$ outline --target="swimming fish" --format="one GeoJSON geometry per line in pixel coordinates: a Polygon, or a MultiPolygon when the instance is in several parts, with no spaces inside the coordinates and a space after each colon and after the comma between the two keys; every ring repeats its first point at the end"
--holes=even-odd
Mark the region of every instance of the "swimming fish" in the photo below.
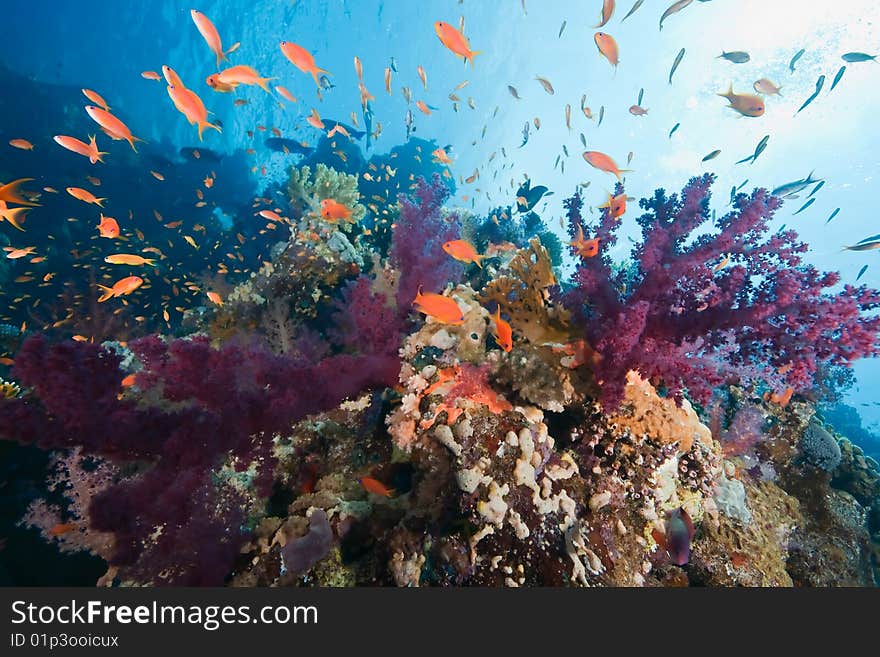
{"type": "Polygon", "coordinates": [[[594,36],[594,41],[601,55],[603,56],[616,68],[619,63],[619,50],[618,45],[612,36],[603,32],[597,32],[594,36]]]}
{"type": "Polygon", "coordinates": [[[811,172],[807,178],[790,182],[775,188],[771,191],[771,195],[784,197],[796,194],[811,185],[820,181],[822,179],[813,179],[812,176],[814,172],[811,172]]]}
{"type": "Polygon", "coordinates": [[[643,116],[648,113],[648,109],[640,107],[639,105],[634,105],[629,108],[629,113],[635,116],[643,116]]]}
{"type": "Polygon", "coordinates": [[[665,533],[652,532],[652,536],[661,548],[665,550],[671,560],[675,565],[682,566],[688,563],[690,556],[690,550],[691,542],[695,534],[695,529],[691,518],[682,506],[667,514],[665,533]]]}
{"type": "Polygon", "coordinates": [[[864,265],[859,271],[857,275],[856,280],[857,281],[862,277],[867,270],[868,269],[868,265],[864,265]]]}
{"type": "Polygon", "coordinates": [[[829,223],[833,218],[835,218],[840,211],[841,208],[836,208],[831,214],[825,223],[829,223]]]}
{"type": "Polygon", "coordinates": [[[797,114],[808,106],[819,94],[824,84],[825,79],[825,75],[820,75],[816,83],[814,92],[803,104],[796,113],[797,114]]]}
{"type": "Polygon", "coordinates": [[[561,38],[562,34],[565,29],[567,23],[564,19],[559,30],[558,34],[558,38],[561,38]]]}
{"type": "Polygon", "coordinates": [[[104,261],[110,264],[120,265],[137,266],[146,265],[155,266],[155,261],[135,254],[113,254],[105,257],[104,261]]]}
{"type": "Polygon", "coordinates": [[[682,60],[686,52],[685,48],[681,48],[681,49],[675,58],[669,73],[668,82],[671,86],[673,76],[682,60]]]}
{"type": "Polygon", "coordinates": [[[109,153],[99,151],[96,143],[95,136],[89,136],[90,143],[86,144],[80,140],[66,135],[57,135],[53,137],[54,141],[64,148],[73,152],[89,158],[91,163],[103,162],[102,156],[109,153]]]}
{"type": "Polygon", "coordinates": [[[315,82],[316,86],[321,87],[319,79],[319,73],[329,74],[329,71],[319,68],[316,64],[313,56],[304,48],[292,42],[286,41],[281,41],[279,45],[282,52],[288,60],[296,66],[301,71],[311,74],[315,82]]]}
{"type": "Polygon", "coordinates": [[[621,23],[628,18],[640,8],[644,1],[645,0],[636,0],[636,1],[628,13],[621,19],[621,23]]]}
{"type": "Polygon", "coordinates": [[[144,140],[137,137],[133,136],[127,125],[109,112],[96,106],[89,105],[85,107],[87,113],[94,121],[100,125],[103,131],[114,140],[126,140],[135,152],[138,152],[133,142],[138,141],[143,142],[144,140]]]}
{"type": "Polygon", "coordinates": [[[111,287],[100,285],[97,287],[102,291],[102,295],[98,298],[98,302],[104,302],[111,298],[124,296],[130,294],[139,288],[144,282],[142,278],[137,276],[129,276],[119,280],[111,287]]]}
{"type": "Polygon", "coordinates": [[[99,207],[103,207],[102,202],[108,199],[104,198],[96,198],[90,191],[77,187],[67,187],[66,190],[71,196],[86,203],[99,205],[99,207]]]}
{"type": "Polygon", "coordinates": [[[627,198],[626,193],[622,193],[615,196],[609,194],[608,200],[603,204],[595,207],[601,209],[608,209],[612,218],[618,218],[626,212],[627,204],[627,198]]]}
{"type": "Polygon", "coordinates": [[[120,236],[120,228],[115,218],[104,216],[102,212],[100,216],[100,221],[97,227],[99,231],[99,236],[103,238],[114,239],[120,236]]]}
{"type": "Polygon", "coordinates": [[[96,105],[100,106],[100,107],[109,112],[110,108],[107,103],[100,94],[90,89],[83,88],[81,90],[84,96],[96,105]]]}
{"type": "Polygon", "coordinates": [[[23,232],[25,229],[20,225],[27,213],[33,208],[27,206],[10,208],[6,201],[0,200],[0,220],[4,220],[11,224],[15,228],[23,232]]]}
{"type": "Polygon", "coordinates": [[[476,264],[480,268],[482,268],[481,261],[485,256],[479,254],[471,243],[465,240],[460,239],[443,243],[442,250],[456,260],[463,262],[476,264]]]}
{"type": "Polygon", "coordinates": [[[792,73],[795,71],[795,65],[798,60],[802,57],[805,52],[805,49],[801,49],[794,55],[789,64],[789,68],[792,73]]]}
{"type": "Polygon", "coordinates": [[[615,0],[603,0],[602,10],[600,16],[600,22],[594,27],[597,28],[602,27],[608,23],[614,13],[616,4],[615,0]]]}
{"type": "Polygon", "coordinates": [[[717,58],[722,58],[733,63],[739,64],[746,63],[750,61],[750,55],[746,52],[742,51],[738,51],[726,52],[722,51],[722,54],[717,58]]]}
{"type": "Polygon", "coordinates": [[[268,93],[271,92],[266,82],[276,79],[271,77],[261,77],[253,67],[245,65],[237,65],[226,69],[216,74],[216,79],[223,85],[237,85],[241,84],[248,85],[258,85],[268,93]]]}
{"type": "Polygon", "coordinates": [[[692,3],[693,0],[679,0],[667,8],[667,9],[662,15],[659,22],[659,29],[662,30],[663,23],[665,19],[674,14],[682,10],[692,3]]]}
{"type": "Polygon", "coordinates": [[[536,79],[541,85],[548,94],[553,95],[555,94],[554,88],[550,82],[546,79],[536,75],[536,79]]]}
{"type": "Polygon", "coordinates": [[[526,121],[523,128],[522,134],[523,140],[519,148],[521,148],[526,145],[528,141],[530,132],[530,122],[526,121]]]}
{"type": "Polygon", "coordinates": [[[846,65],[840,67],[831,85],[830,90],[831,92],[835,88],[842,78],[846,70],[846,65]]]}
{"type": "Polygon", "coordinates": [[[672,135],[678,130],[681,124],[680,123],[676,123],[670,131],[668,136],[671,140],[672,135]]]}
{"type": "Polygon", "coordinates": [[[508,90],[511,95],[516,99],[519,100],[521,99],[516,88],[511,85],[508,85],[508,90]]]}
{"type": "Polygon", "coordinates": [[[865,53],[857,52],[852,52],[841,55],[844,62],[851,63],[857,63],[869,61],[876,61],[877,57],[876,55],[869,55],[865,53]]]}
{"type": "Polygon", "coordinates": [[[599,252],[599,238],[585,239],[581,225],[578,225],[578,230],[577,235],[573,241],[568,243],[575,251],[580,258],[585,259],[595,257],[599,252]]]}
{"type": "Polygon", "coordinates": [[[203,141],[203,132],[204,128],[209,127],[221,133],[222,131],[221,127],[215,123],[212,123],[207,120],[208,116],[208,112],[200,98],[196,93],[191,90],[170,85],[166,87],[168,94],[176,108],[183,114],[190,124],[197,124],[199,140],[203,141]]]}
{"type": "Polygon", "coordinates": [[[756,92],[766,95],[783,95],[779,92],[781,88],[767,78],[761,78],[753,83],[753,87],[756,92]]]}
{"type": "Polygon", "coordinates": [[[795,212],[793,216],[796,215],[805,210],[809,207],[814,203],[816,199],[815,198],[811,198],[798,210],[795,212]]]}
{"type": "Polygon", "coordinates": [[[275,89],[280,95],[290,102],[294,103],[298,101],[296,98],[286,87],[282,86],[276,86],[275,89]]]}
{"type": "Polygon", "coordinates": [[[352,210],[347,207],[343,204],[338,202],[333,199],[328,198],[321,201],[321,215],[325,220],[332,221],[338,221],[340,220],[351,221],[352,217],[352,210]]]}
{"type": "Polygon", "coordinates": [[[701,162],[706,162],[711,160],[717,157],[721,152],[721,151],[722,150],[718,149],[711,152],[702,158],[701,162]]]}
{"type": "Polygon", "coordinates": [[[435,31],[442,44],[457,56],[464,59],[473,67],[473,57],[481,53],[479,51],[473,51],[470,47],[469,41],[461,32],[451,25],[440,21],[434,23],[435,31]]]}
{"type": "Polygon", "coordinates": [[[362,486],[367,492],[380,496],[389,498],[393,496],[396,490],[388,487],[377,479],[370,477],[362,477],[359,481],[362,486]]]}
{"type": "Polygon", "coordinates": [[[810,193],[807,198],[809,198],[813,196],[824,186],[825,182],[824,180],[823,180],[818,183],[810,193]]]}
{"type": "Polygon", "coordinates": [[[453,325],[460,325],[464,323],[464,316],[460,308],[453,299],[440,294],[430,293],[422,293],[422,286],[419,286],[418,291],[413,303],[417,310],[441,323],[453,325]]]}
{"type": "Polygon", "coordinates": [[[759,117],[763,115],[765,110],[764,102],[759,96],[751,94],[737,94],[733,91],[732,82],[727,93],[715,94],[725,98],[730,102],[729,107],[743,116],[750,117],[759,117]]]}
{"type": "Polygon", "coordinates": [[[513,346],[512,331],[510,324],[501,317],[501,310],[500,305],[496,307],[496,314],[492,317],[493,323],[493,327],[492,334],[497,344],[506,352],[510,352],[513,346]]]}
{"type": "Polygon", "coordinates": [[[549,190],[546,186],[540,185],[532,187],[530,179],[526,179],[524,183],[521,184],[516,193],[517,206],[517,210],[521,213],[531,212],[540,200],[547,195],[549,190]]]}
{"type": "Polygon", "coordinates": [[[620,170],[612,158],[606,154],[596,151],[585,151],[582,156],[588,164],[602,171],[613,174],[617,177],[618,181],[622,182],[622,178],[621,174],[630,170],[620,170]]]}
{"type": "Polygon", "coordinates": [[[221,40],[218,31],[212,22],[203,14],[194,9],[191,12],[191,16],[197,28],[209,47],[216,57],[216,64],[219,69],[220,62],[227,59],[226,54],[223,50],[221,40]]]}
{"type": "Polygon", "coordinates": [[[23,150],[33,150],[34,145],[26,139],[16,138],[17,139],[12,139],[8,142],[10,146],[23,150]]]}
{"type": "Polygon", "coordinates": [[[750,164],[752,164],[765,149],[769,141],[770,135],[765,135],[767,136],[763,137],[756,147],[753,154],[736,162],[738,164],[751,160],[750,164]]]}

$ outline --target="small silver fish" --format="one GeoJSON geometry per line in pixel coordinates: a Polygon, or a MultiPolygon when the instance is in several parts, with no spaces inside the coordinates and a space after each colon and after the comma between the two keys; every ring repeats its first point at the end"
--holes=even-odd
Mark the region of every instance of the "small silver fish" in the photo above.
{"type": "Polygon", "coordinates": [[[559,39],[562,35],[562,34],[565,29],[567,23],[568,22],[564,20],[562,23],[558,33],[558,37],[559,39]]]}
{"type": "Polygon", "coordinates": [[[511,85],[508,85],[508,90],[511,95],[516,99],[519,100],[521,99],[516,88],[511,85]]]}
{"type": "Polygon", "coordinates": [[[805,49],[801,49],[794,55],[790,62],[789,67],[792,74],[795,70],[795,65],[798,60],[802,57],[805,52],[805,49]]]}
{"type": "Polygon", "coordinates": [[[711,152],[704,157],[702,158],[702,162],[706,162],[716,158],[721,152],[720,148],[711,152]]]}
{"type": "Polygon", "coordinates": [[[553,95],[555,94],[555,90],[549,80],[536,75],[536,79],[541,85],[548,94],[553,95]]]}
{"type": "Polygon", "coordinates": [[[682,10],[692,3],[693,0],[679,0],[672,4],[663,14],[660,19],[659,26],[661,32],[664,20],[670,16],[682,10]]]}
{"type": "Polygon", "coordinates": [[[840,68],[835,77],[832,83],[830,90],[831,92],[835,88],[842,78],[846,69],[845,65],[840,68]]]}
{"type": "Polygon", "coordinates": [[[733,63],[739,64],[746,63],[750,61],[750,56],[747,52],[743,51],[738,51],[726,52],[722,51],[722,54],[717,58],[723,58],[733,63]]]}
{"type": "Polygon", "coordinates": [[[627,14],[621,19],[621,23],[628,18],[640,8],[644,1],[645,0],[636,0],[633,6],[627,14]]]}
{"type": "Polygon", "coordinates": [[[668,78],[668,82],[671,86],[673,76],[684,56],[686,51],[685,48],[682,48],[677,55],[672,65],[668,78]]]}

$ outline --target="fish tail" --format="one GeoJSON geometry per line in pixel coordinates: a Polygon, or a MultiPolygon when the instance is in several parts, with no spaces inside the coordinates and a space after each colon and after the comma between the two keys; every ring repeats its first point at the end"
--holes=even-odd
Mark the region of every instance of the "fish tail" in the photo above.
{"type": "Polygon", "coordinates": [[[228,58],[225,53],[221,50],[216,51],[217,65],[218,70],[220,67],[220,63],[223,61],[228,61],[228,58]]]}
{"type": "Polygon", "coordinates": [[[101,198],[97,198],[95,201],[96,205],[104,209],[103,202],[107,200],[107,197],[103,197],[101,198]]]}
{"type": "Polygon", "coordinates": [[[22,228],[19,222],[19,214],[23,220],[23,218],[30,208],[14,208],[7,211],[0,215],[8,221],[12,226],[21,231],[24,232],[24,228],[22,228]]]}
{"type": "Polygon", "coordinates": [[[468,51],[466,55],[464,55],[465,58],[471,66],[472,68],[473,66],[473,58],[477,55],[482,54],[482,51],[468,51]]]}
{"type": "Polygon", "coordinates": [[[272,93],[266,83],[277,78],[273,77],[268,77],[266,78],[258,78],[257,83],[265,92],[272,93]]]}
{"type": "Polygon", "coordinates": [[[482,270],[483,266],[481,263],[481,261],[484,256],[482,255],[476,255],[474,259],[474,264],[476,264],[482,270]]]}
{"type": "Polygon", "coordinates": [[[99,289],[102,291],[102,295],[99,297],[98,302],[103,302],[113,297],[113,292],[112,288],[98,284],[99,289]]]}
{"type": "Polygon", "coordinates": [[[209,127],[216,130],[221,133],[223,132],[220,127],[212,123],[206,121],[202,121],[198,123],[198,134],[200,141],[203,141],[203,131],[205,127],[209,127]]]}
{"type": "Polygon", "coordinates": [[[316,67],[311,71],[311,72],[315,81],[316,85],[320,88],[319,74],[324,73],[322,74],[333,75],[329,71],[316,67]]]}
{"type": "Polygon", "coordinates": [[[95,155],[90,157],[90,160],[91,164],[95,164],[97,162],[104,163],[104,161],[101,156],[108,154],[110,154],[108,152],[104,152],[98,151],[95,155]]]}
{"type": "Polygon", "coordinates": [[[127,140],[136,154],[138,152],[135,146],[135,142],[141,142],[146,143],[145,140],[136,137],[132,135],[127,139],[127,140]]]}
{"type": "Polygon", "coordinates": [[[156,259],[144,259],[144,263],[150,266],[156,267],[155,260],[156,259]]]}

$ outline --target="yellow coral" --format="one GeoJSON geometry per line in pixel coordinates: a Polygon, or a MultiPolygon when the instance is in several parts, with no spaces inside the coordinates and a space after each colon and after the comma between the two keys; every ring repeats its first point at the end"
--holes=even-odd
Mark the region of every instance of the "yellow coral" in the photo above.
{"type": "Polygon", "coordinates": [[[560,343],[567,342],[570,336],[568,331],[569,313],[560,307],[550,305],[548,288],[557,284],[549,254],[537,236],[529,241],[529,246],[518,251],[508,265],[511,274],[499,276],[485,286],[480,296],[482,303],[495,302],[511,317],[511,326],[533,344],[560,343]]]}
{"type": "Polygon", "coordinates": [[[360,197],[357,185],[357,177],[343,173],[320,163],[315,167],[314,176],[309,166],[304,166],[298,169],[292,167],[288,185],[288,192],[292,207],[302,213],[303,217],[312,222],[323,221],[321,214],[321,201],[331,199],[351,209],[351,222],[356,223],[366,215],[366,208],[358,202],[360,197]]]}

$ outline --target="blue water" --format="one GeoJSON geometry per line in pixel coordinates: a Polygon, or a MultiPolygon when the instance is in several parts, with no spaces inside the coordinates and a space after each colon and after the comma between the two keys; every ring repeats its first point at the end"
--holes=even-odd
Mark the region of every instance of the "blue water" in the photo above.
{"type": "MultiPolygon", "coordinates": [[[[880,286],[878,252],[842,252],[841,248],[876,233],[876,181],[880,172],[876,111],[880,103],[879,66],[873,62],[850,64],[837,89],[829,90],[845,51],[874,52],[880,42],[880,9],[871,0],[844,0],[834,3],[754,0],[697,2],[657,26],[667,1],[649,0],[623,24],[620,20],[634,3],[623,0],[606,29],[620,43],[620,64],[616,70],[598,54],[592,40],[601,2],[535,1],[294,1],[263,0],[204,2],[197,7],[216,24],[226,48],[241,43],[231,62],[249,64],[297,96],[295,105],[254,87],[241,87],[231,94],[214,93],[203,82],[215,69],[215,59],[190,18],[191,5],[169,0],[123,3],[110,0],[6,0],[4,40],[0,40],[0,63],[9,70],[0,108],[0,180],[34,176],[36,188],[51,186],[62,192],[32,212],[26,238],[4,224],[0,230],[17,247],[53,236],[56,248],[78,238],[71,217],[93,227],[98,210],[63,195],[68,185],[87,187],[85,174],[103,179],[95,195],[110,197],[106,213],[152,224],[155,209],[166,222],[196,213],[194,191],[209,173],[217,174],[203,222],[214,212],[245,217],[252,199],[285,177],[295,158],[267,150],[256,126],[277,127],[285,137],[315,143],[315,130],[303,121],[313,106],[324,116],[351,123],[350,112],[362,119],[353,57],[361,58],[376,120],[384,128],[370,152],[383,153],[406,140],[404,86],[437,110],[428,117],[412,108],[418,137],[450,145],[458,187],[455,203],[479,213],[514,201],[510,181],[526,175],[556,192],[538,207],[547,224],[559,230],[561,202],[579,183],[591,181],[586,203],[597,205],[611,188],[610,178],[586,165],[581,158],[580,132],[591,149],[609,153],[621,164],[633,152],[626,192],[639,199],[661,186],[676,190],[702,169],[718,174],[713,205],[722,211],[731,185],[774,187],[814,172],[826,182],[810,209],[793,217],[807,196],[787,202],[774,221],[795,228],[811,246],[808,259],[822,269],[841,271],[843,282],[853,282],[862,266],[869,265],[860,282],[880,286]],[[52,143],[55,133],[82,137],[95,128],[84,114],[80,87],[97,90],[145,143],[136,157],[126,143],[99,136],[99,145],[110,152],[106,164],[93,167],[52,143]],[[172,65],[223,125],[222,134],[207,130],[204,143],[167,98],[164,83],[141,78],[142,70],[160,71],[163,64],[172,65]],[[753,80],[768,76],[782,87],[782,97],[768,97],[765,117],[741,118],[718,95],[732,82],[737,92],[750,92],[753,80]],[[307,47],[336,84],[319,98],[311,77],[293,68],[277,45],[284,38],[307,47]],[[438,41],[432,26],[439,19],[458,26],[461,16],[473,48],[482,51],[471,68],[455,57],[438,41]],[[202,146],[224,156],[219,162],[184,160],[177,149],[202,146]],[[771,135],[767,149],[753,165],[733,163],[750,154],[763,135],[771,135]],[[827,77],[821,96],[795,117],[795,112],[814,89],[819,74],[827,77]],[[737,65],[716,57],[723,51],[748,50],[752,61],[737,65]],[[579,110],[583,94],[595,116],[604,106],[604,122],[588,121],[579,110]],[[520,149],[523,123],[537,118],[541,126],[520,149]],[[642,88],[648,114],[639,118],[628,113],[642,88]],[[120,177],[113,173],[114,160],[139,169],[141,175],[120,177]],[[26,138],[36,145],[29,153],[5,145],[12,138],[26,138]],[[393,95],[385,93],[383,73],[394,57],[393,95]],[[682,47],[687,52],[670,85],[667,81],[672,60],[682,47]],[[447,96],[464,81],[457,110],[447,96]],[[800,48],[806,49],[792,74],[787,64],[800,48]],[[555,94],[545,93],[535,76],[551,80],[555,94]],[[418,64],[427,71],[427,92],[416,74],[418,64]],[[722,155],[703,165],[700,158],[717,148],[722,155]],[[565,126],[565,104],[572,105],[571,130],[565,126]],[[461,181],[477,169],[481,178],[471,185],[461,181]],[[554,162],[568,148],[564,173],[554,162]],[[164,184],[150,177],[150,169],[165,173],[164,184]],[[825,220],[838,206],[842,210],[830,225],[825,220]],[[522,100],[512,98],[507,85],[515,86],[522,100]]],[[[863,360],[856,365],[857,383],[846,396],[868,426],[880,423],[880,407],[874,406],[880,363],[863,360]]],[[[49,288],[31,290],[32,297],[14,303],[22,288],[4,290],[5,322],[39,324],[28,307],[49,288]]],[[[186,268],[208,264],[178,242],[172,249],[186,268]]],[[[260,241],[252,230],[245,252],[251,258],[265,257],[271,241],[260,241]]],[[[75,284],[85,271],[69,267],[57,275],[75,284]]],[[[158,315],[160,286],[157,281],[147,321],[158,315]]],[[[611,255],[622,260],[629,252],[624,238],[611,255]]],[[[52,271],[51,261],[38,268],[40,277],[52,271]]],[[[635,235],[632,219],[623,226],[635,235]]]]}

